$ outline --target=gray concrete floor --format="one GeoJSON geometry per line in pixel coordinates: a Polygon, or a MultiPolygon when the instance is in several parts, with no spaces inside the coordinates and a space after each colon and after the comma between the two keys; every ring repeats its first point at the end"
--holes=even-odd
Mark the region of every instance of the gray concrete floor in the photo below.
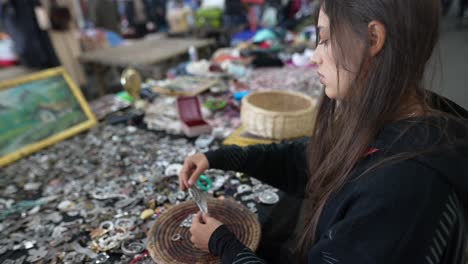
{"type": "Polygon", "coordinates": [[[448,15],[442,19],[441,33],[439,45],[434,54],[432,67],[435,65],[435,68],[429,67],[428,78],[426,80],[429,88],[443,95],[464,107],[468,110],[468,17],[468,10],[465,11],[465,17],[461,28],[456,27],[457,22],[456,13],[458,10],[458,3],[455,1],[448,15]],[[434,74],[430,73],[433,68],[437,72],[434,74]]]}

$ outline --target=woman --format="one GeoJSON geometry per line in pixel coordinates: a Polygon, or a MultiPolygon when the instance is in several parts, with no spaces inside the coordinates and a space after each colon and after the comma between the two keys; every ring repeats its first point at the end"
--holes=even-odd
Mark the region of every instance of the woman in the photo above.
{"type": "MultiPolygon", "coordinates": [[[[178,179],[182,190],[192,186],[204,170],[213,168],[245,172],[286,192],[305,194],[304,207],[305,218],[302,231],[297,239],[296,259],[288,263],[450,263],[463,263],[454,259],[461,242],[455,240],[464,226],[460,211],[468,204],[468,133],[466,122],[468,115],[466,111],[425,90],[422,81],[426,66],[438,39],[440,0],[322,0],[318,23],[319,41],[313,60],[317,64],[322,83],[325,87],[312,137],[306,141],[241,148],[232,146],[187,158],[178,179]]],[[[223,263],[264,263],[261,259],[239,242],[226,226],[210,216],[199,213],[193,223],[191,240],[196,247],[221,257],[223,263]]]]}
{"type": "MultiPolygon", "coordinates": [[[[49,35],[60,62],[76,83],[80,86],[85,86],[87,82],[86,76],[83,68],[78,59],[81,54],[81,49],[79,39],[79,29],[77,23],[78,19],[78,9],[73,1],[61,0],[40,0],[41,4],[48,13],[51,20],[52,27],[48,29],[49,35]],[[69,19],[64,19],[61,21],[65,24],[59,26],[62,28],[54,28],[52,21],[57,14],[52,12],[53,8],[51,7],[68,10],[70,16],[69,19]]],[[[56,17],[55,19],[60,19],[60,17],[56,17]]]]}

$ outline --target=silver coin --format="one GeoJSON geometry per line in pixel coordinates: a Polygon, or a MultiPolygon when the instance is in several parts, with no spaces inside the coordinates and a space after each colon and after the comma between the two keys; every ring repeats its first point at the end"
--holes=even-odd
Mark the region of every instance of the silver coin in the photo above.
{"type": "Polygon", "coordinates": [[[259,198],[260,202],[264,203],[265,204],[270,204],[268,205],[276,204],[279,200],[279,196],[275,192],[268,190],[266,190],[261,193],[260,192],[259,198]]]}

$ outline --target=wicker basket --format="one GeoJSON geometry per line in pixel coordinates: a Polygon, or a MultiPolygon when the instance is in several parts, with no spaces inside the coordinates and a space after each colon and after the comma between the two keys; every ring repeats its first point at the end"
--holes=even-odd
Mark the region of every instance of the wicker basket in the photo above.
{"type": "MultiPolygon", "coordinates": [[[[191,235],[188,228],[180,227],[180,224],[188,215],[196,213],[200,210],[193,201],[187,201],[172,207],[166,212],[161,215],[153,224],[148,234],[148,241],[147,248],[150,255],[157,264],[181,264],[185,263],[198,264],[217,264],[221,263],[220,258],[213,256],[194,247],[190,240],[191,235]],[[181,239],[175,242],[170,238],[175,234],[179,234],[181,239]]],[[[256,216],[245,207],[230,199],[220,200],[211,198],[207,200],[210,214],[217,219],[228,226],[228,227],[243,244],[255,252],[259,244],[261,236],[261,226],[256,216]]]]}
{"type": "Polygon", "coordinates": [[[247,132],[260,137],[279,140],[297,138],[303,136],[309,136],[312,132],[314,122],[316,101],[310,97],[301,93],[286,91],[263,91],[253,93],[243,99],[241,111],[241,119],[243,126],[247,132]]]}

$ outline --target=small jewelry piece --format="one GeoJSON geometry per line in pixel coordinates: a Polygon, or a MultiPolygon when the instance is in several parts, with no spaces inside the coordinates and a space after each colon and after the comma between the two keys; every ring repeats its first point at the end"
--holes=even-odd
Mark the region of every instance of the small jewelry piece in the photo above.
{"type": "Polygon", "coordinates": [[[106,263],[110,257],[108,254],[104,253],[101,253],[97,255],[95,260],[94,260],[93,264],[99,264],[106,263]]]}
{"type": "Polygon", "coordinates": [[[36,241],[24,241],[23,244],[25,249],[28,249],[26,250],[33,248],[36,243],[36,241]]]}
{"type": "Polygon", "coordinates": [[[171,193],[170,195],[169,193],[168,199],[170,204],[175,204],[177,201],[177,195],[178,197],[177,193],[171,193]]]}
{"type": "Polygon", "coordinates": [[[220,110],[226,107],[227,103],[227,101],[222,99],[209,99],[205,101],[204,106],[208,109],[212,111],[215,111],[220,110]]]}
{"type": "Polygon", "coordinates": [[[112,230],[114,229],[114,225],[112,221],[105,221],[100,224],[100,228],[104,229],[105,230],[112,230]]]}
{"type": "Polygon", "coordinates": [[[137,198],[123,198],[115,203],[115,207],[118,208],[124,208],[132,204],[133,203],[137,202],[140,200],[137,198]]]}
{"type": "Polygon", "coordinates": [[[178,191],[177,194],[177,199],[179,200],[183,200],[187,197],[186,196],[185,192],[181,191],[178,191]]]}
{"type": "Polygon", "coordinates": [[[240,200],[244,202],[248,201],[253,200],[257,197],[257,194],[251,194],[243,196],[239,199],[242,199],[240,200]]]}
{"type": "Polygon", "coordinates": [[[122,219],[118,219],[115,224],[115,227],[124,229],[125,230],[130,230],[134,225],[134,220],[127,218],[120,218],[122,219]]]}
{"type": "Polygon", "coordinates": [[[119,245],[119,241],[114,237],[108,236],[103,236],[105,237],[101,237],[98,241],[98,246],[104,251],[108,251],[118,246],[119,245]]]}
{"type": "Polygon", "coordinates": [[[166,201],[168,199],[167,196],[163,195],[157,195],[156,202],[157,200],[158,205],[163,205],[166,201]]]}
{"type": "Polygon", "coordinates": [[[251,202],[249,202],[248,204],[247,202],[247,207],[250,208],[252,208],[256,206],[255,203],[251,202]]]}
{"type": "Polygon", "coordinates": [[[259,194],[259,199],[262,203],[272,205],[272,204],[276,204],[279,200],[279,196],[275,192],[268,190],[266,190],[259,194]]]}
{"type": "Polygon", "coordinates": [[[240,194],[245,192],[253,190],[252,189],[252,187],[246,184],[241,184],[243,185],[239,185],[237,188],[237,193],[240,194]]]}
{"type": "Polygon", "coordinates": [[[127,229],[121,228],[115,228],[113,237],[117,240],[121,241],[127,239],[130,235],[129,231],[127,229]]]}
{"type": "Polygon", "coordinates": [[[192,226],[192,222],[193,220],[194,214],[190,214],[187,218],[183,220],[179,226],[181,227],[190,228],[192,226]]]}
{"type": "Polygon", "coordinates": [[[145,249],[145,247],[143,243],[136,241],[126,240],[128,241],[123,241],[121,245],[121,249],[124,254],[128,256],[132,256],[140,253],[144,251],[145,249]]]}
{"type": "Polygon", "coordinates": [[[182,239],[180,238],[182,238],[180,234],[174,234],[171,238],[172,241],[178,241],[182,239]]]}
{"type": "Polygon", "coordinates": [[[199,189],[195,187],[192,187],[188,189],[190,195],[196,203],[200,210],[200,211],[204,213],[208,213],[208,209],[207,202],[203,194],[199,189]]]}
{"type": "Polygon", "coordinates": [[[91,194],[92,197],[97,200],[104,200],[109,199],[109,194],[104,190],[100,189],[96,189],[92,191],[91,194]]]}
{"type": "Polygon", "coordinates": [[[205,175],[201,175],[199,179],[198,179],[196,183],[199,188],[203,191],[207,191],[211,189],[213,186],[213,182],[210,178],[205,175]]]}
{"type": "Polygon", "coordinates": [[[95,221],[98,217],[98,214],[96,212],[92,211],[90,212],[86,212],[85,215],[85,222],[88,223],[95,221]]]}

